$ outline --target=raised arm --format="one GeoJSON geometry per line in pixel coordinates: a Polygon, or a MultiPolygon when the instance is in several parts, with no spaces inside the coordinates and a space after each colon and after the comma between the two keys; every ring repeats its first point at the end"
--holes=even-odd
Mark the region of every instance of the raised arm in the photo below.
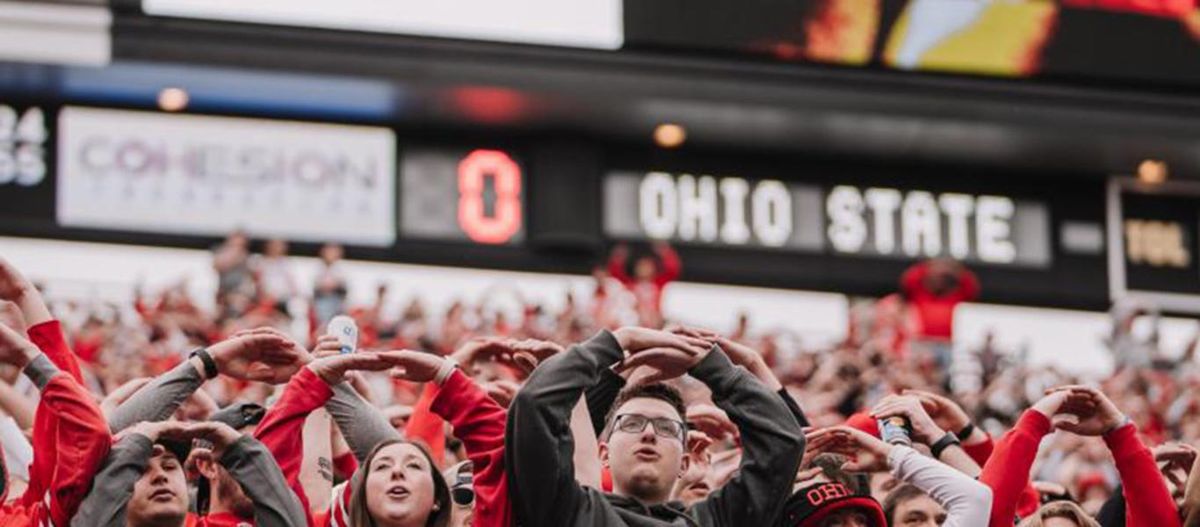
{"type": "Polygon", "coordinates": [[[1176,527],[1180,525],[1180,519],[1174,502],[1151,452],[1137,436],[1137,428],[1104,393],[1095,388],[1076,385],[1056,388],[1053,393],[1064,393],[1074,398],[1081,398],[1085,402],[1073,411],[1074,419],[1056,423],[1056,428],[1084,436],[1102,436],[1112,455],[1121,478],[1126,506],[1126,527],[1176,527]]]}
{"type": "Polygon", "coordinates": [[[259,527],[305,527],[309,525],[306,514],[306,509],[292,490],[275,461],[272,454],[263,444],[249,436],[244,436],[226,425],[215,423],[204,423],[199,426],[213,429],[207,435],[216,439],[215,444],[223,450],[219,462],[240,485],[254,505],[254,524],[259,527]]]}
{"type": "Polygon", "coordinates": [[[733,479],[696,506],[697,515],[703,520],[707,515],[713,525],[771,525],[777,520],[792,489],[792,483],[805,448],[805,440],[799,424],[783,400],[744,369],[736,367],[719,347],[715,347],[702,361],[690,370],[690,374],[706,384],[712,391],[713,400],[739,429],[743,453],[739,473],[733,479]]]}
{"type": "Polygon", "coordinates": [[[653,249],[659,258],[660,264],[660,268],[659,272],[655,278],[655,282],[660,286],[663,286],[679,277],[682,271],[682,262],[677,252],[667,242],[659,242],[654,244],[653,249]]]}
{"type": "Polygon", "coordinates": [[[123,403],[116,408],[109,417],[109,426],[113,433],[118,433],[132,425],[144,421],[162,421],[173,415],[180,405],[205,383],[204,366],[198,358],[193,358],[181,363],[169,371],[160,375],[138,390],[123,403]]]}
{"type": "Polygon", "coordinates": [[[515,514],[520,524],[529,527],[559,525],[575,511],[584,493],[575,480],[573,458],[574,444],[569,422],[572,410],[585,389],[596,383],[602,369],[610,367],[623,358],[622,346],[613,333],[604,331],[587,341],[571,348],[565,353],[546,362],[537,369],[514,399],[509,409],[506,440],[506,463],[510,493],[515,514]]]}
{"type": "Polygon", "coordinates": [[[504,457],[504,443],[507,412],[489,397],[484,390],[477,385],[461,371],[455,370],[437,389],[431,410],[445,419],[452,425],[454,435],[463,443],[474,470],[473,486],[476,493],[475,509],[475,525],[512,525],[512,513],[508,496],[504,457]]]}
{"type": "Polygon", "coordinates": [[[628,257],[628,249],[625,245],[621,244],[612,249],[607,265],[608,272],[611,276],[627,286],[633,282],[632,278],[627,273],[626,268],[628,257]]]}
{"type": "Polygon", "coordinates": [[[96,474],[94,487],[83,502],[78,512],[69,524],[73,527],[124,527],[126,523],[126,507],[132,495],[134,485],[145,470],[153,451],[153,441],[145,435],[137,433],[128,433],[115,444],[104,463],[103,468],[96,474]]]}
{"type": "Polygon", "coordinates": [[[1015,427],[1003,436],[996,444],[994,452],[983,467],[979,480],[991,489],[993,496],[993,504],[988,525],[992,527],[1009,527],[1013,525],[1019,500],[1030,483],[1030,472],[1042,440],[1052,429],[1051,420],[1067,401],[1067,395],[1062,393],[1047,395],[1021,416],[1015,427]]]}
{"type": "Polygon", "coordinates": [[[894,446],[888,455],[893,474],[896,478],[911,484],[926,493],[946,510],[947,518],[941,525],[945,527],[973,527],[987,525],[992,505],[992,494],[989,488],[976,480],[951,467],[924,456],[911,448],[894,446]]]}
{"type": "MultiPolygon", "coordinates": [[[[286,337],[272,330],[259,329],[242,332],[209,347],[204,351],[211,359],[216,372],[241,380],[282,383],[298,370],[304,354],[286,337]]],[[[204,360],[196,355],[145,385],[114,410],[108,421],[114,434],[136,423],[144,421],[161,421],[168,418],[209,379],[204,360]]]]}
{"type": "Polygon", "coordinates": [[[99,409],[90,396],[70,375],[63,372],[36,346],[10,327],[0,324],[0,362],[19,368],[42,391],[33,426],[34,461],[31,467],[30,485],[18,500],[23,506],[39,509],[39,521],[51,521],[60,525],[67,525],[86,495],[98,467],[107,454],[111,443],[108,431],[99,409]]]}

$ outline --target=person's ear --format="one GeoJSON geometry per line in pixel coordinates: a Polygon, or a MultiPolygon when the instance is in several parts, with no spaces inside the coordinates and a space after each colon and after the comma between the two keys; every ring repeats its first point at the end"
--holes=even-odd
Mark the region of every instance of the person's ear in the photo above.
{"type": "Polygon", "coordinates": [[[602,467],[606,468],[610,468],[609,463],[609,448],[606,442],[598,442],[598,454],[600,462],[602,467]]]}
{"type": "Polygon", "coordinates": [[[204,453],[196,453],[194,456],[194,464],[197,472],[202,476],[211,481],[215,480],[218,476],[218,466],[212,456],[204,453]]]}
{"type": "Polygon", "coordinates": [[[692,461],[691,454],[685,453],[681,458],[680,469],[677,477],[682,477],[688,470],[692,461]]]}

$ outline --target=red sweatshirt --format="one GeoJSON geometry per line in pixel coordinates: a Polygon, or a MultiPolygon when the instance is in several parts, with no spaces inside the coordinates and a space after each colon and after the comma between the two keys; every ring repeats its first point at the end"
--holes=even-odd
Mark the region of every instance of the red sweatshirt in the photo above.
{"type": "MultiPolygon", "coordinates": [[[[454,426],[456,436],[462,440],[474,467],[474,490],[476,494],[474,525],[480,527],[507,527],[512,524],[511,507],[508,498],[503,455],[506,411],[488,397],[486,393],[461,371],[455,371],[437,391],[430,408],[454,426]]],[[[332,391],[327,384],[308,368],[303,368],[289,383],[276,404],[256,430],[255,436],[271,450],[290,485],[299,498],[309,518],[309,525],[324,527],[348,525],[345,517],[353,491],[350,485],[343,485],[330,512],[313,516],[299,479],[300,467],[303,453],[302,430],[305,417],[332,397],[332,391]]]]}
{"type": "Polygon", "coordinates": [[[31,468],[31,480],[36,479],[46,486],[38,490],[31,484],[20,498],[0,507],[0,525],[8,527],[45,526],[68,526],[89,491],[92,480],[111,447],[111,440],[107,423],[89,394],[66,373],[59,373],[51,379],[42,392],[36,414],[33,432],[33,446],[35,457],[54,458],[49,465],[39,465],[36,460],[31,468]]]}
{"type": "MultiPolygon", "coordinates": [[[[31,341],[62,371],[66,373],[81,387],[83,383],[82,375],[77,359],[68,345],[60,324],[57,320],[50,320],[28,328],[27,333],[31,341]]],[[[30,469],[30,478],[26,494],[40,496],[44,494],[50,487],[55,468],[58,463],[58,450],[53,448],[38,448],[34,447],[34,457],[30,469]]],[[[58,420],[48,414],[45,419],[40,419],[41,411],[35,415],[35,428],[42,432],[43,437],[50,438],[58,437],[58,420]]]]}
{"type": "Polygon", "coordinates": [[[1113,457],[1121,479],[1126,506],[1126,527],[1179,527],[1181,523],[1177,509],[1150,450],[1138,437],[1138,430],[1135,425],[1129,424],[1107,434],[1104,439],[1113,457]]]}
{"type": "Polygon", "coordinates": [[[974,274],[964,268],[958,277],[959,283],[957,288],[939,296],[928,290],[923,283],[929,269],[929,262],[923,262],[912,267],[904,273],[900,282],[908,299],[918,311],[923,326],[921,336],[943,339],[952,338],[954,308],[961,302],[973,300],[979,294],[979,284],[974,274]]]}
{"type": "Polygon", "coordinates": [[[438,389],[431,407],[432,411],[450,422],[454,429],[454,433],[463,443],[474,468],[473,487],[476,494],[473,525],[477,527],[508,527],[515,523],[509,498],[505,470],[504,451],[507,411],[489,397],[485,391],[461,371],[456,370],[438,389]]]}
{"type": "Polygon", "coordinates": [[[677,253],[669,247],[665,247],[658,255],[661,265],[659,272],[649,281],[643,282],[629,275],[625,270],[626,260],[621,258],[612,258],[609,262],[609,273],[633,293],[640,308],[651,307],[657,312],[661,312],[661,302],[663,289],[680,275],[682,265],[677,253]]]}
{"type": "Polygon", "coordinates": [[[1027,489],[1030,485],[1030,473],[1032,465],[1035,460],[1041,440],[1051,431],[1051,422],[1046,416],[1035,410],[1026,410],[1014,428],[1007,433],[996,443],[994,451],[983,468],[979,480],[992,489],[993,495],[993,504],[989,527],[1011,527],[1019,512],[1026,514],[1034,512],[1038,506],[1035,494],[1032,511],[1027,511],[1030,504],[1027,489]]]}
{"type": "Polygon", "coordinates": [[[254,524],[252,520],[248,521],[228,512],[207,514],[206,516],[200,516],[193,513],[188,513],[185,522],[185,527],[237,527],[254,524]]]}
{"type": "Polygon", "coordinates": [[[431,406],[438,392],[438,388],[435,383],[426,383],[405,427],[404,434],[409,440],[422,442],[427,448],[432,458],[440,469],[445,468],[445,439],[444,420],[436,413],[432,411],[431,406]]]}
{"type": "MultiPolygon", "coordinates": [[[[1041,413],[1031,409],[1024,413],[1015,427],[998,442],[991,458],[983,470],[979,480],[992,488],[994,499],[989,527],[1010,527],[1018,514],[1024,517],[1036,510],[1036,501],[1028,512],[1023,509],[1029,508],[1027,492],[1030,470],[1036,456],[1040,442],[1051,430],[1051,420],[1041,413]]],[[[1126,527],[1178,527],[1180,523],[1177,510],[1149,449],[1137,438],[1137,427],[1131,424],[1109,433],[1104,439],[1114,458],[1123,486],[1127,509],[1126,527]]]]}
{"type": "Polygon", "coordinates": [[[311,526],[329,526],[328,519],[318,524],[311,510],[311,506],[300,479],[303,456],[303,429],[306,417],[313,411],[321,407],[332,395],[332,389],[309,368],[301,368],[288,384],[279,399],[255,430],[254,437],[264,444],[273,455],[290,487],[297,496],[305,512],[307,524],[311,526]]]}

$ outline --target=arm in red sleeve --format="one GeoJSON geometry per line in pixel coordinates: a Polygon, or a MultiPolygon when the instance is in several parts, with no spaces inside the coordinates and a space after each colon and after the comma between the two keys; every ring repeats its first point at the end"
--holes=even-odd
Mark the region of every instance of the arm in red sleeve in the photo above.
{"type": "Polygon", "coordinates": [[[454,429],[454,435],[462,441],[474,470],[473,486],[477,496],[474,509],[476,525],[513,525],[513,516],[508,496],[504,456],[504,448],[507,412],[489,397],[484,390],[477,385],[461,371],[455,371],[437,391],[431,406],[431,410],[449,421],[454,429]]]}
{"type": "Polygon", "coordinates": [[[1107,434],[1104,439],[1113,456],[1121,479],[1126,506],[1126,527],[1179,527],[1180,523],[1177,509],[1151,452],[1137,436],[1137,427],[1131,424],[1119,428],[1107,434]]]}
{"type": "Polygon", "coordinates": [[[625,267],[627,262],[620,251],[614,251],[610,257],[608,263],[608,271],[610,275],[628,287],[633,281],[631,277],[627,274],[625,267]]]}
{"type": "Polygon", "coordinates": [[[901,289],[907,298],[911,300],[916,297],[924,291],[924,287],[923,282],[928,272],[928,262],[922,262],[912,266],[904,272],[901,278],[901,289]]]}
{"type": "Polygon", "coordinates": [[[983,467],[979,480],[993,490],[993,504],[989,527],[1009,527],[1013,525],[1019,499],[1029,483],[1031,467],[1036,457],[1041,440],[1051,431],[1051,420],[1036,410],[1026,410],[1014,428],[1005,434],[995,446],[994,452],[983,467]]]}
{"type": "Polygon", "coordinates": [[[444,468],[445,461],[445,439],[444,422],[442,418],[431,410],[431,406],[438,392],[437,386],[433,383],[426,383],[409,419],[404,430],[405,437],[411,440],[418,440],[427,446],[433,459],[438,466],[444,468]]]}
{"type": "Polygon", "coordinates": [[[347,451],[334,457],[333,463],[336,473],[347,479],[352,476],[354,472],[358,469],[358,464],[353,452],[347,451]]]}
{"type": "MultiPolygon", "coordinates": [[[[68,346],[60,324],[57,320],[51,319],[29,326],[27,333],[31,340],[42,352],[49,361],[62,372],[67,373],[79,386],[83,384],[82,375],[76,358],[68,346]]],[[[26,493],[40,498],[49,490],[55,468],[60,464],[58,457],[59,450],[55,448],[35,448],[35,454],[30,469],[30,478],[26,493]]],[[[35,429],[40,428],[42,437],[55,439],[58,435],[58,419],[48,415],[42,418],[39,413],[35,417],[35,429]]]]}
{"type": "Polygon", "coordinates": [[[669,245],[666,244],[656,245],[656,251],[660,260],[660,269],[655,278],[656,284],[661,287],[676,279],[680,276],[682,269],[682,263],[676,251],[669,245]]]}
{"type": "Polygon", "coordinates": [[[332,391],[328,385],[310,369],[306,367],[301,369],[290,381],[277,402],[267,413],[254,432],[254,437],[264,444],[274,457],[289,485],[296,494],[304,508],[309,525],[315,525],[310,508],[310,504],[300,480],[301,467],[303,459],[303,429],[306,419],[311,412],[322,407],[332,395],[332,391]]]}
{"type": "Polygon", "coordinates": [[[51,320],[30,327],[27,331],[31,341],[61,370],[67,373],[79,384],[84,384],[77,358],[68,345],[62,330],[61,325],[58,320],[51,320]]]}
{"type": "Polygon", "coordinates": [[[980,292],[980,287],[979,282],[975,274],[964,266],[960,271],[958,276],[959,282],[959,286],[955,294],[956,298],[961,301],[969,302],[977,298],[980,292]]]}
{"type": "Polygon", "coordinates": [[[35,424],[33,443],[36,452],[56,451],[56,462],[49,480],[49,495],[33,495],[30,488],[21,500],[31,506],[38,502],[49,503],[42,515],[56,525],[68,525],[82,503],[101,464],[107,455],[112,443],[108,427],[100,410],[86,391],[67,374],[61,373],[53,377],[42,393],[35,424]],[[46,433],[53,429],[52,436],[46,433]]]}
{"type": "Polygon", "coordinates": [[[966,444],[962,445],[963,450],[981,467],[985,465],[995,449],[995,443],[990,435],[985,434],[986,440],[980,443],[966,444]]]}

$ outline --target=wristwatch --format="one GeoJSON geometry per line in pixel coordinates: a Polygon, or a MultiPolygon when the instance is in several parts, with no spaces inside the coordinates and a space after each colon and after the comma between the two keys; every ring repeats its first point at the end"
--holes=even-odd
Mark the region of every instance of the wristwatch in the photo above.
{"type": "Polygon", "coordinates": [[[218,376],[218,368],[216,363],[207,349],[202,347],[195,350],[189,354],[189,358],[195,357],[200,359],[204,367],[205,378],[212,379],[218,376]]]}
{"type": "Polygon", "coordinates": [[[936,459],[940,459],[941,454],[948,448],[955,445],[960,445],[961,443],[957,435],[951,432],[948,432],[940,439],[931,445],[930,449],[932,456],[936,459]]]}

